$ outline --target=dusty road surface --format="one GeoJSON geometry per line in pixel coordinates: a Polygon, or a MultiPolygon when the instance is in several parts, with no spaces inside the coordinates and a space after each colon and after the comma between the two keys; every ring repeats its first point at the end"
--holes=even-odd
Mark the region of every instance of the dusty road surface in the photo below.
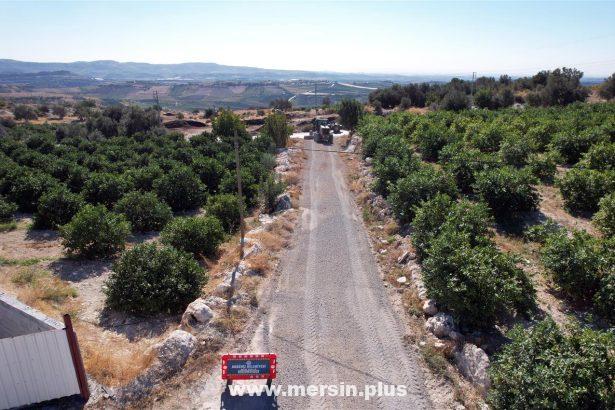
{"type": "MultiPolygon", "coordinates": [[[[294,247],[283,257],[280,276],[266,306],[267,310],[250,343],[243,348],[252,352],[270,352],[278,354],[278,377],[274,382],[284,388],[288,385],[355,385],[361,392],[365,385],[403,385],[408,389],[405,397],[374,397],[368,401],[363,397],[290,397],[281,395],[276,399],[279,407],[293,409],[360,409],[364,408],[417,409],[430,408],[417,359],[404,347],[402,339],[404,329],[392,309],[376,266],[361,219],[345,183],[342,162],[336,153],[310,152],[304,175],[302,203],[303,212],[294,247]]],[[[272,403],[254,398],[235,399],[223,394],[218,371],[180,397],[166,403],[163,407],[222,408],[238,408],[258,408],[272,403]]],[[[308,148],[333,150],[336,148],[305,141],[308,148]]]]}

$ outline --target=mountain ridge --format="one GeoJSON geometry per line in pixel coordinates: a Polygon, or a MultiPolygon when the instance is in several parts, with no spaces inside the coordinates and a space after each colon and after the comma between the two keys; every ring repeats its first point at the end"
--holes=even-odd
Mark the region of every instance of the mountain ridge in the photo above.
{"type": "Polygon", "coordinates": [[[385,81],[403,82],[448,81],[453,76],[445,75],[413,75],[358,73],[349,73],[322,71],[272,69],[245,66],[235,66],[206,62],[191,62],[172,64],[159,64],[135,62],[120,62],[113,60],[78,61],[72,62],[30,62],[11,59],[0,59],[0,73],[6,74],[29,73],[34,73],[46,71],[68,71],[78,75],[109,80],[150,80],[173,79],[202,81],[207,80],[291,80],[295,79],[316,80],[385,81]]]}

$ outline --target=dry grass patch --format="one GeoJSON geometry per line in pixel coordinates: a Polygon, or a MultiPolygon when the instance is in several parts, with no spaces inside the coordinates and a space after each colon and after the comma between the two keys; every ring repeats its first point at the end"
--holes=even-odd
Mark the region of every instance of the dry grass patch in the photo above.
{"type": "Polygon", "coordinates": [[[0,284],[2,288],[11,292],[22,302],[60,321],[63,314],[68,313],[74,316],[80,310],[80,303],[76,300],[77,292],[69,283],[63,281],[49,272],[31,265],[33,265],[29,263],[25,265],[17,264],[3,268],[0,278],[0,284]]]}
{"type": "Polygon", "coordinates": [[[258,291],[259,286],[262,280],[260,276],[250,276],[248,277],[242,277],[240,287],[242,291],[249,297],[249,302],[252,307],[258,307],[259,304],[258,291]]]}
{"type": "Polygon", "coordinates": [[[150,366],[155,357],[155,353],[152,347],[155,342],[151,340],[143,340],[137,343],[131,343],[122,336],[108,332],[102,332],[93,325],[77,321],[75,325],[78,334],[80,347],[87,373],[99,382],[111,387],[118,387],[126,384],[135,378],[150,366]]]}
{"type": "Polygon", "coordinates": [[[398,233],[399,231],[399,226],[397,222],[393,220],[391,220],[385,224],[383,229],[386,234],[389,235],[394,235],[398,233]]]}
{"type": "Polygon", "coordinates": [[[297,185],[300,181],[300,177],[298,173],[294,171],[291,171],[284,174],[282,180],[288,185],[297,185]]]}
{"type": "Polygon", "coordinates": [[[248,267],[264,275],[268,273],[271,267],[272,260],[271,255],[265,252],[262,252],[257,254],[251,255],[246,260],[248,267]]]}
{"type": "Polygon", "coordinates": [[[237,334],[241,332],[244,328],[246,324],[249,319],[249,312],[246,308],[239,306],[234,306],[229,314],[220,315],[220,316],[212,320],[211,324],[221,332],[225,334],[237,334]]]}

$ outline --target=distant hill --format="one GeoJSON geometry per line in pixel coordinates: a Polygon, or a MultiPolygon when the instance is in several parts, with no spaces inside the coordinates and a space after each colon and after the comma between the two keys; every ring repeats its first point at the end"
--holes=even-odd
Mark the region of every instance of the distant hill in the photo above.
{"type": "Polygon", "coordinates": [[[296,79],[342,81],[390,81],[403,83],[414,82],[448,81],[452,77],[443,75],[408,76],[393,74],[374,74],[352,73],[322,72],[294,70],[282,70],[240,66],[231,66],[209,63],[155,64],[128,62],[122,63],[110,60],[90,61],[82,61],[67,63],[50,63],[28,62],[6,59],[0,59],[0,74],[11,74],[68,71],[77,75],[108,80],[156,80],[205,81],[209,80],[220,81],[262,81],[266,80],[277,81],[296,79]]]}

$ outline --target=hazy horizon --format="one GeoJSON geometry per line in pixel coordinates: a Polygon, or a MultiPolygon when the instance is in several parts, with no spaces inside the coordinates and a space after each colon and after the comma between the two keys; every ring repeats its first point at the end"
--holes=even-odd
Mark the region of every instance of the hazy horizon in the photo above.
{"type": "Polygon", "coordinates": [[[271,69],[346,73],[469,76],[475,71],[480,75],[509,74],[515,76],[532,74],[540,70],[564,66],[579,68],[588,77],[606,77],[615,71],[615,27],[611,24],[615,11],[615,2],[478,2],[242,2],[103,2],[85,1],[52,2],[0,2],[0,12],[8,17],[0,28],[0,35],[20,41],[6,41],[0,44],[0,58],[32,62],[66,62],[108,60],[157,64],[210,63],[271,69]]]}

